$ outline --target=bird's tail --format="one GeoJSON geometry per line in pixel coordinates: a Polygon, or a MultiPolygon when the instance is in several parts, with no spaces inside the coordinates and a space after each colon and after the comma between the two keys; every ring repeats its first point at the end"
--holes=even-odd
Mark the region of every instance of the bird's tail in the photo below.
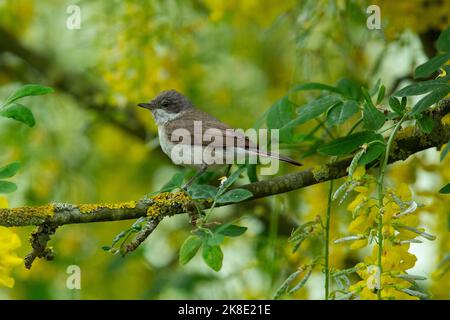
{"type": "Polygon", "coordinates": [[[288,163],[292,164],[296,166],[302,166],[303,164],[295,160],[285,156],[277,154],[269,153],[269,156],[273,158],[275,158],[288,163]]]}
{"type": "Polygon", "coordinates": [[[303,164],[295,160],[285,156],[278,154],[262,150],[261,149],[255,150],[250,149],[249,152],[255,153],[259,155],[264,157],[268,157],[280,160],[291,164],[297,166],[302,166],[303,164]]]}

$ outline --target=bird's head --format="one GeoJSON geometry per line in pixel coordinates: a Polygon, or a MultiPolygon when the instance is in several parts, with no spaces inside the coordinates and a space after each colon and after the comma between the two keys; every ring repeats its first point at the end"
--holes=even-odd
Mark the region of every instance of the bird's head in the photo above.
{"type": "Polygon", "coordinates": [[[175,114],[186,110],[193,107],[192,103],[184,95],[180,93],[175,90],[169,90],[167,91],[163,91],[160,93],[152,100],[148,103],[139,103],[138,106],[151,110],[153,112],[157,110],[162,110],[168,113],[175,114]]]}

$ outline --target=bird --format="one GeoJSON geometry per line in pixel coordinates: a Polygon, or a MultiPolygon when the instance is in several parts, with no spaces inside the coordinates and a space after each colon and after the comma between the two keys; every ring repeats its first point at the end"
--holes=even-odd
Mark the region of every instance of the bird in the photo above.
{"type": "Polygon", "coordinates": [[[252,141],[240,130],[235,130],[230,126],[198,108],[183,94],[175,90],[167,90],[160,93],[148,103],[138,103],[138,106],[150,110],[158,128],[158,136],[161,149],[171,160],[174,164],[197,168],[197,173],[183,186],[184,190],[196,179],[206,171],[214,170],[235,163],[237,155],[246,156],[250,155],[280,160],[296,166],[303,166],[300,162],[279,154],[265,150],[260,146],[252,141]]]}

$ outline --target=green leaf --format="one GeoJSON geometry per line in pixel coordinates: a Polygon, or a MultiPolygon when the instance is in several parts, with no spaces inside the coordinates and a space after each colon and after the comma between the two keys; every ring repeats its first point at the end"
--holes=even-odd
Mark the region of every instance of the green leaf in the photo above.
{"type": "Polygon", "coordinates": [[[217,227],[214,231],[214,232],[225,236],[232,237],[236,237],[241,235],[246,232],[247,228],[248,227],[244,227],[232,224],[224,224],[217,227]]]}
{"type": "Polygon", "coordinates": [[[362,94],[360,85],[356,82],[347,78],[342,78],[344,79],[339,80],[337,84],[337,88],[341,91],[343,96],[349,99],[360,101],[362,94]]]}
{"type": "Polygon", "coordinates": [[[247,170],[247,175],[251,183],[257,182],[258,181],[257,170],[257,166],[254,164],[249,164],[246,166],[247,170]]]}
{"type": "Polygon", "coordinates": [[[385,86],[383,85],[381,85],[379,90],[376,103],[377,105],[381,103],[383,101],[385,94],[385,86]]]}
{"type": "Polygon", "coordinates": [[[320,83],[310,82],[312,83],[307,83],[296,85],[289,91],[289,93],[293,93],[298,91],[307,90],[320,90],[332,92],[340,94],[342,92],[336,87],[320,83]]]}
{"type": "Polygon", "coordinates": [[[110,251],[112,249],[111,246],[102,246],[102,248],[101,246],[102,250],[106,251],[110,251]]]}
{"type": "Polygon", "coordinates": [[[180,249],[179,260],[180,264],[183,265],[187,264],[196,254],[201,246],[203,241],[200,237],[196,236],[189,236],[184,242],[181,247],[180,249]]]}
{"type": "Polygon", "coordinates": [[[0,193],[11,193],[17,190],[17,188],[16,184],[8,181],[0,180],[0,193]]]}
{"type": "Polygon", "coordinates": [[[221,187],[221,190],[225,190],[226,189],[234,183],[246,169],[246,168],[247,167],[243,166],[241,167],[240,167],[230,175],[221,187]]]}
{"type": "Polygon", "coordinates": [[[448,26],[440,35],[438,39],[436,44],[439,51],[446,52],[450,52],[450,26],[448,26]]]}
{"type": "Polygon", "coordinates": [[[423,64],[417,67],[415,70],[414,78],[421,78],[429,76],[431,74],[437,70],[443,65],[450,59],[450,53],[445,53],[436,56],[423,64]]]}
{"type": "Polygon", "coordinates": [[[445,147],[441,152],[440,157],[440,161],[442,161],[446,156],[450,150],[450,141],[448,141],[445,147]]]}
{"type": "Polygon", "coordinates": [[[3,179],[12,177],[16,174],[20,167],[20,163],[18,162],[13,162],[1,168],[0,169],[0,179],[3,179]]]}
{"type": "Polygon", "coordinates": [[[218,191],[219,190],[215,187],[210,185],[191,185],[193,186],[189,187],[188,191],[192,199],[213,199],[218,191]]]}
{"type": "Polygon", "coordinates": [[[366,103],[375,108],[375,105],[374,105],[370,95],[366,88],[365,87],[361,87],[361,91],[365,101],[366,101],[366,103]]]}
{"type": "Polygon", "coordinates": [[[211,246],[219,246],[223,243],[224,237],[224,235],[216,233],[213,234],[207,233],[205,237],[203,242],[206,243],[211,246]]]}
{"type": "Polygon", "coordinates": [[[389,105],[394,112],[399,115],[403,115],[405,110],[403,106],[399,100],[393,96],[392,95],[389,99],[389,105]]]}
{"type": "Polygon", "coordinates": [[[385,115],[375,107],[369,103],[365,103],[364,105],[363,118],[363,124],[366,129],[372,130],[376,130],[380,129],[383,125],[385,121],[385,115]]]}
{"type": "Polygon", "coordinates": [[[292,138],[293,132],[293,128],[284,128],[285,124],[292,120],[293,114],[293,107],[287,96],[285,96],[276,102],[269,110],[266,117],[266,124],[268,129],[280,129],[280,135],[279,140],[282,142],[289,142],[292,138]]]}
{"type": "Polygon", "coordinates": [[[6,100],[5,105],[9,104],[23,97],[29,96],[42,95],[43,95],[54,92],[52,88],[44,86],[33,84],[27,84],[29,85],[25,85],[19,89],[15,92],[6,100]]]}
{"type": "Polygon", "coordinates": [[[450,85],[445,81],[441,79],[435,79],[437,80],[432,80],[415,83],[407,86],[394,93],[394,95],[398,97],[411,96],[419,95],[442,88],[447,87],[448,90],[450,87],[450,85]]]}
{"type": "Polygon", "coordinates": [[[402,97],[401,104],[401,105],[404,111],[405,108],[406,110],[407,101],[407,97],[402,97]]]}
{"type": "Polygon", "coordinates": [[[317,117],[326,111],[332,106],[336,104],[341,101],[339,97],[335,95],[329,95],[324,97],[320,98],[309,103],[298,109],[297,110],[299,116],[284,126],[287,127],[291,127],[299,125],[317,117]]]}
{"type": "Polygon", "coordinates": [[[448,93],[449,92],[449,88],[445,87],[436,90],[430,93],[417,102],[413,108],[411,112],[411,115],[416,115],[421,113],[434,104],[438,102],[444,98],[448,93]]]}
{"type": "Polygon", "coordinates": [[[112,243],[112,247],[114,247],[119,241],[125,237],[130,233],[129,229],[127,230],[122,231],[113,238],[112,243]]]}
{"type": "Polygon", "coordinates": [[[29,126],[29,127],[33,127],[35,124],[35,120],[33,115],[31,111],[26,107],[20,104],[16,103],[13,103],[8,105],[8,107],[0,111],[0,116],[8,118],[11,118],[15,120],[23,123],[29,126]]]}
{"type": "Polygon", "coordinates": [[[184,175],[182,172],[176,172],[171,178],[160,190],[159,192],[168,192],[173,190],[182,186],[184,175]]]}
{"type": "Polygon", "coordinates": [[[325,155],[336,156],[349,154],[358,148],[365,143],[368,143],[375,140],[383,140],[381,135],[371,131],[362,131],[343,137],[334,140],[322,146],[317,149],[318,152],[325,155]]]}
{"type": "Polygon", "coordinates": [[[352,100],[348,100],[343,103],[339,103],[330,109],[327,115],[327,123],[329,126],[338,125],[343,123],[352,116],[359,111],[359,105],[357,101],[352,100]]]}
{"type": "Polygon", "coordinates": [[[380,143],[374,143],[368,146],[367,150],[366,151],[361,157],[359,160],[358,164],[361,165],[365,165],[377,159],[384,153],[386,146],[385,146],[383,141],[379,139],[380,143]]]}
{"type": "Polygon", "coordinates": [[[439,190],[439,193],[448,194],[450,193],[450,183],[449,183],[443,187],[439,190]]]}
{"type": "Polygon", "coordinates": [[[379,91],[381,84],[381,79],[378,79],[375,85],[370,89],[369,94],[372,97],[379,92],[379,91]]]}
{"type": "Polygon", "coordinates": [[[423,132],[428,134],[431,133],[432,130],[434,125],[434,122],[430,117],[424,116],[420,118],[417,121],[419,125],[419,126],[423,132]]]}
{"type": "Polygon", "coordinates": [[[216,245],[211,246],[206,243],[203,246],[203,250],[202,255],[203,259],[208,266],[212,269],[217,272],[221,269],[223,260],[223,254],[221,249],[220,246],[216,245]]]}
{"type": "Polygon", "coordinates": [[[266,124],[269,129],[275,129],[283,127],[285,123],[291,120],[293,113],[292,103],[289,101],[287,96],[284,97],[277,101],[269,110],[267,114],[266,124]]]}
{"type": "Polygon", "coordinates": [[[236,189],[231,190],[222,195],[217,199],[217,203],[233,203],[240,202],[247,199],[252,197],[253,195],[251,192],[245,189],[236,188],[236,189]]]}

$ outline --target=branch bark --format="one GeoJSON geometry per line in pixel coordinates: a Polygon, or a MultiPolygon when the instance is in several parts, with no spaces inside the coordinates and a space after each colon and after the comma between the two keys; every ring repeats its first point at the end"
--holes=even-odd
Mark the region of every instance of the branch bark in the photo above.
{"type": "MultiPolygon", "coordinates": [[[[160,220],[165,217],[188,212],[196,204],[182,191],[171,193],[162,193],[153,197],[130,202],[109,204],[88,204],[76,205],[55,203],[36,207],[25,207],[6,209],[0,209],[0,225],[11,227],[16,226],[41,225],[45,223],[54,226],[59,226],[67,224],[100,222],[132,219],[147,216],[152,220],[160,220]]],[[[350,164],[352,156],[333,163],[314,167],[298,172],[288,174],[271,179],[240,186],[252,192],[253,196],[250,200],[288,192],[326,181],[346,176],[346,169],[350,164]]],[[[428,111],[426,115],[434,119],[434,126],[431,134],[425,134],[411,127],[405,128],[400,131],[394,141],[388,163],[406,159],[413,154],[426,149],[434,147],[439,148],[450,140],[450,128],[441,122],[442,118],[450,112],[450,100],[443,100],[438,107],[428,111]]],[[[208,208],[211,204],[207,202],[203,202],[204,208],[208,208]]],[[[368,166],[377,166],[377,163],[373,163],[368,166]]]]}

